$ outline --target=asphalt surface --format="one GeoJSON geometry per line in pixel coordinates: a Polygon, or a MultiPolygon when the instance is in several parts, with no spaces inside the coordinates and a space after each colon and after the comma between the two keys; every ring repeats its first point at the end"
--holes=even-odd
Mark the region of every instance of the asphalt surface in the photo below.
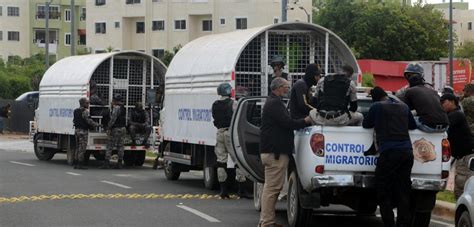
{"type": "MultiPolygon", "coordinates": [[[[26,143],[12,142],[12,147],[8,146],[9,142],[0,140],[0,226],[250,226],[257,226],[259,214],[253,207],[253,201],[246,199],[218,200],[216,195],[218,191],[210,191],[203,187],[202,176],[199,172],[183,173],[178,181],[167,181],[162,170],[154,170],[147,166],[129,169],[113,170],[98,170],[100,163],[91,160],[91,168],[87,170],[75,170],[66,164],[65,155],[58,154],[49,162],[38,161],[26,143]]],[[[356,216],[342,206],[334,206],[324,211],[316,211],[311,220],[319,226],[384,226],[381,220],[378,216],[360,217],[356,216]],[[332,214],[325,214],[328,210],[332,214]]],[[[277,222],[287,224],[285,204],[278,203],[277,222]]],[[[431,226],[455,226],[451,223],[445,222],[433,217],[431,226]]]]}

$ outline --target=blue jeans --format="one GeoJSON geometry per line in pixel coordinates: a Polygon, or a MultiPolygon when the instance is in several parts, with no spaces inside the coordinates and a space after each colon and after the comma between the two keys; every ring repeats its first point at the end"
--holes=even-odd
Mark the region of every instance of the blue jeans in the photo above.
{"type": "Polygon", "coordinates": [[[439,127],[440,128],[432,128],[428,126],[423,124],[418,116],[415,116],[414,118],[418,129],[425,132],[430,133],[444,132],[447,131],[448,127],[447,126],[443,128],[439,127]]]}

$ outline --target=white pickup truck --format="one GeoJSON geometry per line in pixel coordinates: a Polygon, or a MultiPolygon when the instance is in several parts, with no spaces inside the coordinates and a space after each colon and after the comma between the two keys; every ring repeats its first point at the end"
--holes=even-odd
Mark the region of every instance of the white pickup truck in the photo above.
{"type": "MultiPolygon", "coordinates": [[[[374,131],[360,127],[345,127],[311,126],[295,132],[295,151],[288,167],[288,188],[287,215],[290,226],[310,226],[310,217],[313,210],[331,204],[341,204],[349,207],[361,214],[374,214],[377,207],[374,184],[374,173],[377,160],[377,156],[364,156],[363,152],[371,146],[374,131]]],[[[451,155],[446,133],[426,133],[414,129],[410,134],[414,149],[415,160],[412,171],[412,190],[414,222],[419,223],[429,223],[430,216],[436,200],[436,193],[445,188],[449,171],[451,155]]],[[[262,97],[242,98],[234,114],[231,127],[232,144],[234,149],[232,153],[241,168],[246,171],[255,182],[264,183],[264,170],[259,156],[260,128],[260,117],[266,98],[262,97]]],[[[255,184],[254,191],[254,203],[257,210],[260,206],[261,184],[255,184]]],[[[359,99],[359,110],[363,113],[367,111],[371,104],[371,100],[367,97],[359,99]]]]}

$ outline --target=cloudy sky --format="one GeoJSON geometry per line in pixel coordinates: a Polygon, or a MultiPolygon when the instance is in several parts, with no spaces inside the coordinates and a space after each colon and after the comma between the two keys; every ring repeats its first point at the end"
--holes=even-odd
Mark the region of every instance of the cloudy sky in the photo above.
{"type": "MultiPolygon", "coordinates": [[[[462,2],[469,2],[469,7],[470,9],[474,9],[474,0],[465,0],[462,2]]],[[[441,3],[444,1],[442,0],[426,0],[427,3],[441,3]]],[[[461,0],[453,0],[453,2],[461,2],[461,0]]],[[[445,2],[449,3],[449,0],[445,0],[445,2]]],[[[416,2],[416,0],[412,0],[412,2],[416,2]]]]}

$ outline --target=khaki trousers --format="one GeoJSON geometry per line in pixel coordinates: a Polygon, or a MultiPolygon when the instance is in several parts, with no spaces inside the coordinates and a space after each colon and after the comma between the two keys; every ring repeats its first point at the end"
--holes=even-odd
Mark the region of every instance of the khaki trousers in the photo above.
{"type": "Polygon", "coordinates": [[[289,157],[285,154],[281,154],[278,161],[275,159],[273,153],[261,153],[261,159],[265,169],[265,181],[263,191],[261,197],[261,214],[260,218],[259,225],[263,227],[271,225],[275,223],[275,208],[278,196],[283,186],[289,161],[289,157]]]}

